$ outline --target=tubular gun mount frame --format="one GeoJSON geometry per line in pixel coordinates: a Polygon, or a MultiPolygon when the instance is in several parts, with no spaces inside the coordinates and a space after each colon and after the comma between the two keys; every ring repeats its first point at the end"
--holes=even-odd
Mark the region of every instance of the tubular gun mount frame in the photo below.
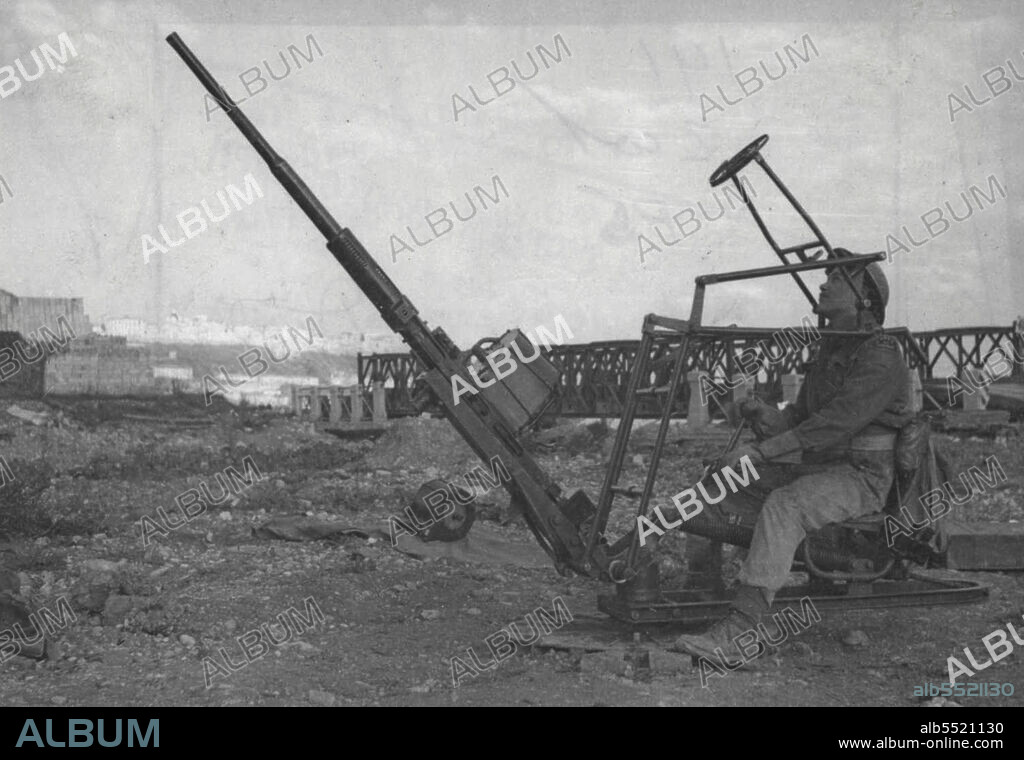
{"type": "MultiPolygon", "coordinates": [[[[518,436],[544,414],[561,371],[542,355],[503,377],[495,377],[489,368],[477,369],[493,346],[505,347],[528,340],[516,329],[498,338],[481,341],[468,351],[461,351],[440,327],[429,328],[416,309],[348,228],[342,228],[293,169],[266,140],[175,32],[166,40],[261,157],[274,176],[326,239],[326,246],[394,332],[399,334],[425,369],[421,379],[440,403],[446,417],[485,464],[498,456],[512,477],[503,485],[560,573],[574,572],[616,583],[616,595],[600,597],[598,606],[613,617],[633,623],[698,622],[716,617],[726,603],[720,586],[708,591],[661,592],[651,547],[639,547],[635,528],[612,544],[604,535],[615,496],[639,497],[636,514],[647,514],[673,409],[690,352],[703,343],[751,330],[701,325],[705,289],[708,284],[789,274],[813,306],[816,300],[798,275],[809,270],[838,267],[853,286],[851,274],[885,255],[881,253],[839,259],[816,225],[759,154],[769,137],[763,135],[718,168],[710,179],[713,187],[731,178],[782,266],[698,277],[689,321],[647,315],[609,465],[597,505],[580,489],[568,496],[522,447],[518,436]],[[777,245],[736,176],[751,160],[758,163],[812,230],[813,241],[783,249],[777,245]],[[642,490],[618,486],[638,395],[665,393],[664,411],[642,490]],[[670,363],[668,387],[640,387],[660,374],[647,364],[653,348],[664,347],[662,363],[670,363]],[[453,393],[453,377],[473,386],[471,369],[479,372],[481,390],[457,401],[453,393]]],[[[826,606],[880,607],[964,602],[982,597],[988,590],[972,583],[917,580],[887,583],[898,588],[864,590],[864,582],[898,575],[893,561],[865,563],[850,553],[817,550],[805,540],[802,555],[814,578],[834,581],[814,588],[814,602],[826,606]]],[[[721,543],[748,545],[753,530],[698,515],[679,529],[713,539],[713,555],[720,555],[721,543]]],[[[886,331],[898,336],[915,365],[925,361],[914,337],[904,328],[886,331]]],[[[802,589],[787,589],[778,598],[779,605],[802,589]]],[[[822,335],[855,335],[863,333],[820,330],[822,335]]]]}

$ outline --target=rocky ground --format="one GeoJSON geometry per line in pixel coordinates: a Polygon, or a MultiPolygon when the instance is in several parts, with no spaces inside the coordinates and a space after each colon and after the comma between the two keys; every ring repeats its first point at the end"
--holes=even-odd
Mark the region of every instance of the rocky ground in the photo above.
{"type": "MultiPolygon", "coordinates": [[[[651,653],[651,679],[632,678],[629,635],[596,611],[596,595],[610,591],[602,582],[556,575],[500,489],[481,495],[468,549],[418,551],[404,542],[392,548],[386,518],[399,513],[422,482],[438,476],[458,480],[478,462],[443,420],[402,420],[378,440],[341,440],[288,417],[218,406],[209,411],[184,400],[157,404],[66,400],[19,406],[45,415],[44,423],[0,413],[7,438],[1,450],[10,474],[0,493],[0,591],[28,610],[73,611],[55,627],[50,660],[9,657],[0,665],[0,705],[404,705],[408,704],[629,705],[923,705],[913,686],[946,680],[946,658],[968,648],[982,657],[982,637],[1012,621],[1023,632],[1024,580],[1021,573],[938,573],[981,580],[992,588],[988,600],[971,606],[832,613],[747,669],[712,678],[705,689],[689,658],[668,652],[672,630],[647,631],[640,644],[651,653]],[[524,632],[538,608],[556,612],[558,598],[576,621],[551,639],[581,624],[604,639],[600,648],[532,646],[453,687],[451,658],[491,660],[484,639],[514,623],[524,632]],[[175,510],[175,497],[201,486],[220,501],[223,473],[231,466],[244,476],[247,457],[260,473],[189,523],[175,510]],[[287,541],[256,537],[253,529],[288,515],[352,528],[320,541],[287,541]],[[162,528],[143,539],[144,517],[162,528]],[[264,646],[266,631],[284,643],[264,646]],[[162,524],[159,509],[169,516],[177,528],[162,524]]],[[[995,437],[950,439],[962,468],[996,454],[1010,481],[962,508],[964,520],[1024,520],[1024,455],[1019,428],[995,437]]],[[[601,426],[562,428],[537,436],[536,458],[564,488],[599,492],[609,438],[601,426]]],[[[658,492],[670,495],[691,482],[721,442],[712,437],[669,447],[658,492]]],[[[969,680],[1015,684],[1017,697],[959,697],[960,705],[1024,704],[1024,646],[969,680]]],[[[683,577],[686,540],[681,534],[663,541],[665,574],[683,577]]],[[[647,454],[643,434],[627,465],[640,473],[647,454]]]]}

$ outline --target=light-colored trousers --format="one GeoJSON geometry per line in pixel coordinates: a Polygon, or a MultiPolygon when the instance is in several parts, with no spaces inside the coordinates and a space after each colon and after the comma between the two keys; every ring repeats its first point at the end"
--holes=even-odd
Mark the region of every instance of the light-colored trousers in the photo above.
{"type": "Polygon", "coordinates": [[[762,464],[757,467],[760,479],[746,489],[738,506],[735,499],[726,499],[722,504],[723,511],[736,512],[750,519],[751,497],[755,503],[766,490],[770,491],[759,510],[749,551],[738,576],[739,582],[765,589],[769,603],[788,578],[797,548],[808,533],[830,524],[880,511],[883,507],[893,481],[894,468],[892,452],[867,452],[853,451],[844,461],[819,464],[784,465],[762,464]]]}

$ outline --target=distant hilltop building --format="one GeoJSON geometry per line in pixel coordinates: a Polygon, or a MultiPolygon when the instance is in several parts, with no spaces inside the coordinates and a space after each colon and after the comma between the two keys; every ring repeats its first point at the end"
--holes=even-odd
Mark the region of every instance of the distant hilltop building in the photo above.
{"type": "Polygon", "coordinates": [[[389,333],[385,334],[361,334],[360,337],[358,352],[363,354],[378,353],[401,352],[407,352],[408,348],[404,343],[399,336],[389,333]]]}
{"type": "MultiPolygon", "coordinates": [[[[201,364],[217,354],[217,350],[185,351],[187,358],[153,344],[166,343],[231,346],[223,355],[234,356],[238,346],[258,347],[268,344],[280,355],[291,342],[301,352],[300,343],[314,350],[343,355],[377,351],[394,339],[387,335],[343,333],[337,338],[327,339],[312,317],[281,326],[229,326],[201,315],[193,317],[173,314],[158,326],[131,315],[107,319],[95,330],[85,312],[83,298],[22,297],[0,289],[0,349],[5,357],[0,375],[0,398],[26,397],[35,398],[46,395],[150,396],[174,393],[204,393],[201,364]]],[[[276,374],[244,375],[234,367],[235,384],[225,395],[230,401],[290,406],[292,385],[322,385],[317,376],[276,374]]],[[[337,366],[329,360],[324,366],[337,366]]]]}
{"type": "Polygon", "coordinates": [[[190,381],[194,379],[194,374],[192,366],[184,363],[171,360],[159,361],[150,362],[154,379],[165,378],[174,381],[190,381]]]}
{"type": "MultiPolygon", "coordinates": [[[[189,317],[174,313],[157,326],[135,317],[122,317],[105,320],[98,330],[103,335],[122,338],[134,342],[259,346],[270,342],[272,349],[280,353],[280,336],[288,334],[289,327],[297,329],[304,335],[310,334],[310,327],[300,320],[291,325],[253,327],[244,325],[231,326],[209,319],[204,315],[189,317]]],[[[329,333],[326,325],[317,323],[320,328],[329,337],[316,338],[316,345],[310,349],[340,354],[399,352],[406,350],[400,338],[390,333],[375,334],[352,332],[329,333]]]]}
{"type": "Polygon", "coordinates": [[[210,321],[204,316],[190,318],[172,314],[159,326],[151,324],[139,318],[131,317],[119,317],[105,320],[100,327],[100,333],[110,337],[121,337],[133,342],[224,344],[244,344],[249,336],[247,329],[234,330],[218,322],[210,321]]]}
{"type": "Polygon", "coordinates": [[[76,336],[83,337],[92,332],[92,324],[84,312],[83,298],[21,297],[0,289],[0,332],[16,332],[27,337],[38,332],[44,326],[55,333],[59,333],[60,325],[57,319],[62,316],[76,336]]]}
{"type": "Polygon", "coordinates": [[[105,321],[101,326],[100,330],[105,335],[112,337],[123,337],[130,341],[139,341],[148,339],[148,325],[144,320],[136,318],[119,318],[105,321]]]}

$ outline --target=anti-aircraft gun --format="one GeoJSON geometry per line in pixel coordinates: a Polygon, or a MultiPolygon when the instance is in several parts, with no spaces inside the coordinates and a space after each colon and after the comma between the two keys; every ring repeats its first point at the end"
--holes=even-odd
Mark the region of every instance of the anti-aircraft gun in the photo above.
{"type": "MultiPolygon", "coordinates": [[[[720,166],[711,177],[712,187],[731,179],[764,236],[783,265],[697,277],[690,319],[684,320],[648,314],[644,321],[643,336],[631,371],[624,407],[597,505],[579,489],[567,496],[525,450],[518,437],[546,411],[561,373],[519,329],[510,330],[496,340],[483,340],[463,352],[440,327],[430,329],[417,310],[347,227],[343,229],[286,161],[280,157],[175,32],[166,39],[269,167],[270,171],[323,235],[328,249],[375,307],[388,326],[401,336],[425,371],[421,377],[452,424],[485,464],[498,458],[511,477],[504,485],[533,533],[561,573],[571,571],[615,582],[617,593],[600,597],[598,606],[613,617],[634,623],[697,622],[717,617],[728,600],[705,589],[662,592],[652,551],[640,547],[635,528],[613,543],[604,536],[615,497],[637,499],[637,516],[648,516],[660,460],[683,376],[698,369],[697,357],[710,346],[733,337],[771,336],[773,329],[703,326],[705,288],[711,284],[790,274],[813,306],[816,300],[799,276],[806,271],[839,268],[856,294],[854,275],[885,253],[840,257],[759,153],[769,138],[763,135],[720,166]],[[810,228],[814,239],[796,246],[779,247],[736,175],[756,161],[810,228]],[[638,399],[646,395],[662,397],[662,415],[642,487],[619,484],[638,399]],[[507,357],[536,355],[501,373],[490,359],[501,352],[507,357]],[[651,356],[660,356],[660,368],[652,367],[651,356]]],[[[965,581],[906,580],[904,556],[878,549],[879,520],[846,526],[855,540],[823,547],[807,538],[796,555],[811,574],[815,605],[822,607],[879,607],[968,602],[985,596],[987,588],[965,581]]],[[[680,530],[712,539],[720,557],[720,544],[749,545],[752,528],[711,517],[706,511],[683,522],[680,530]]],[[[885,331],[900,339],[905,352],[921,357],[921,348],[906,328],[885,331]]],[[[807,594],[802,587],[783,590],[776,603],[807,594]]],[[[821,337],[864,334],[821,328],[821,337]]],[[[926,559],[930,550],[922,544],[910,548],[926,559]]],[[[737,442],[742,428],[736,428],[726,452],[737,442]]],[[[705,478],[717,465],[705,469],[705,478]]]]}
{"type": "Polygon", "coordinates": [[[505,485],[538,541],[563,573],[567,568],[583,574],[601,575],[614,555],[603,548],[587,560],[579,525],[593,513],[593,505],[581,490],[567,498],[559,487],[526,452],[516,436],[541,416],[549,402],[561,371],[541,355],[505,377],[494,377],[485,356],[517,342],[522,354],[533,354],[529,339],[518,330],[508,331],[486,350],[480,345],[462,352],[439,326],[430,330],[416,308],[387,275],[350,230],[341,226],[291,167],[266,140],[175,32],[166,39],[269,167],[270,171],[323,235],[332,254],[376,308],[387,325],[401,336],[425,370],[423,379],[441,405],[445,415],[484,463],[497,456],[512,477],[505,485]],[[480,380],[478,393],[453,393],[453,382],[477,389],[476,379],[480,380]],[[474,367],[474,358],[484,366],[477,372],[474,367]]]}

